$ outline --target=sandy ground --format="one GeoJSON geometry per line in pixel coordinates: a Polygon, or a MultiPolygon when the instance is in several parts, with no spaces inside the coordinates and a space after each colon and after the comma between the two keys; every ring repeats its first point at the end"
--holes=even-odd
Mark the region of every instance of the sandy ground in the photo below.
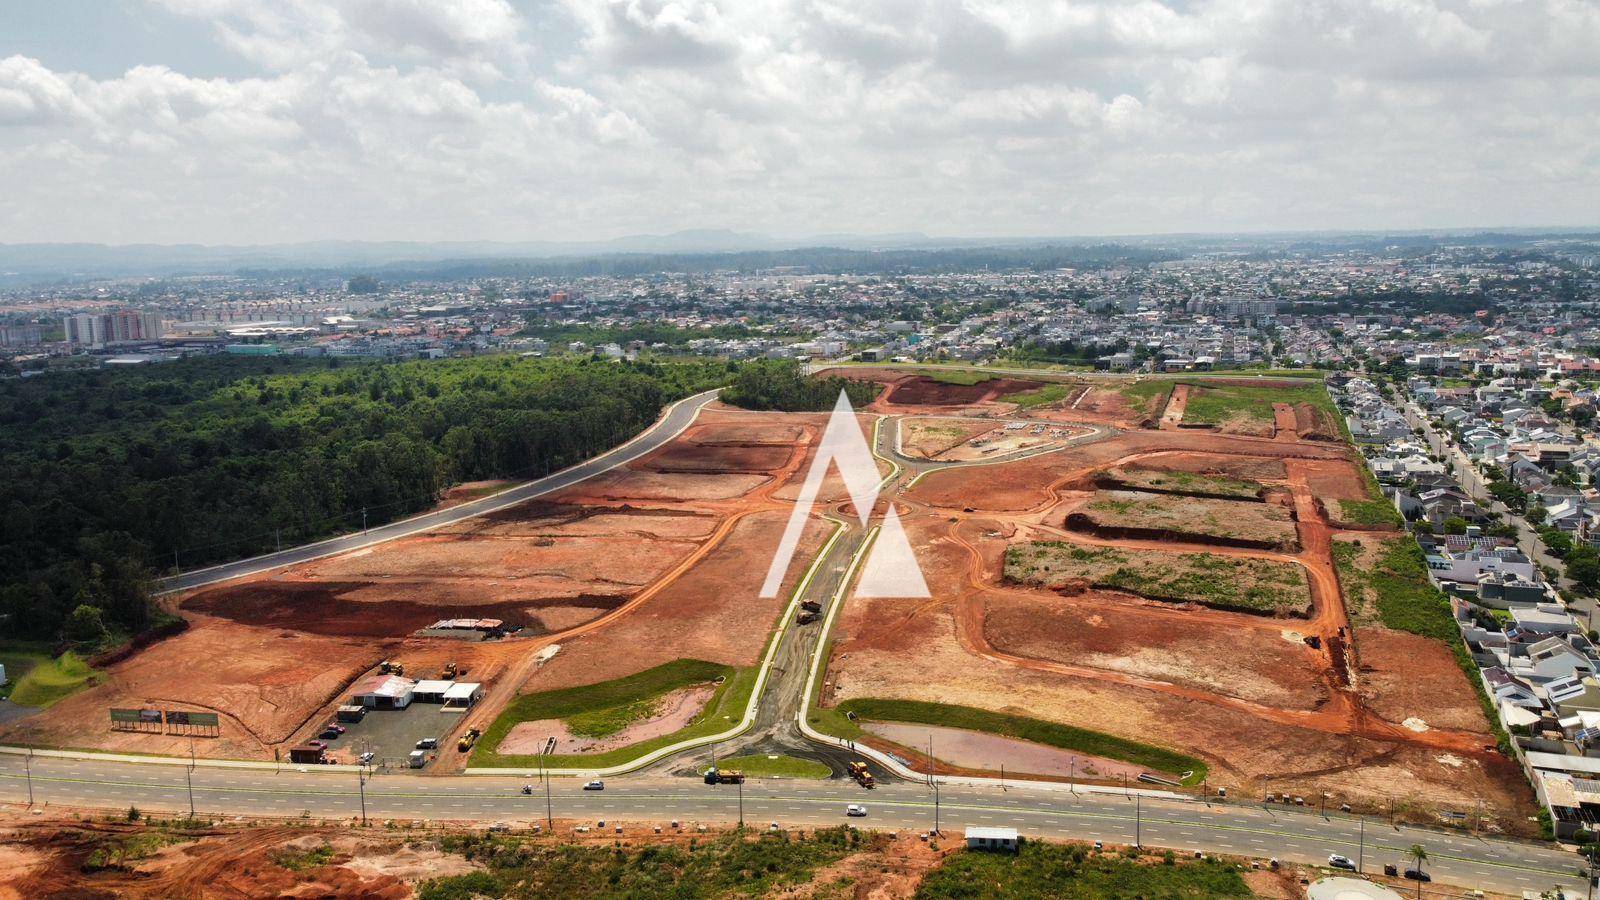
{"type": "Polygon", "coordinates": [[[1000,427],[1000,422],[987,419],[970,419],[950,417],[907,417],[900,421],[902,451],[907,455],[927,459],[938,459],[945,452],[1000,427]]]}
{"type": "Polygon", "coordinates": [[[673,733],[687,726],[702,712],[716,690],[715,686],[699,686],[674,691],[662,696],[654,715],[634,723],[614,734],[603,738],[593,738],[574,735],[563,720],[553,719],[524,722],[514,726],[499,746],[499,752],[507,755],[540,753],[549,737],[557,738],[556,754],[599,753],[673,733]]]}
{"type": "Polygon", "coordinates": [[[1083,776],[1090,779],[1135,779],[1146,770],[1142,767],[1112,760],[1078,754],[1045,745],[985,733],[945,727],[871,721],[864,726],[865,730],[907,748],[926,748],[929,737],[933,738],[935,755],[940,761],[973,770],[1062,777],[1083,776]]]}
{"type": "Polygon", "coordinates": [[[1163,531],[1181,539],[1204,543],[1213,538],[1229,539],[1282,548],[1292,548],[1297,538],[1290,510],[1276,503],[1187,497],[1123,490],[1101,490],[1072,508],[1065,519],[1070,530],[1082,528],[1098,535],[1128,529],[1140,531],[1163,531]]]}

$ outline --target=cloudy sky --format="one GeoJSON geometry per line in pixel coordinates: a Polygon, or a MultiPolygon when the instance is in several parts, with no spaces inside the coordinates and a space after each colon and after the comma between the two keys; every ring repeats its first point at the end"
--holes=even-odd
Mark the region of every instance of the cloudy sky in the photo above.
{"type": "Polygon", "coordinates": [[[1084,235],[1197,231],[1600,225],[1600,3],[1595,0],[932,0],[3,0],[0,4],[0,242],[57,241],[246,243],[310,240],[574,240],[721,227],[780,235],[919,231],[935,235],[1084,235]]]}

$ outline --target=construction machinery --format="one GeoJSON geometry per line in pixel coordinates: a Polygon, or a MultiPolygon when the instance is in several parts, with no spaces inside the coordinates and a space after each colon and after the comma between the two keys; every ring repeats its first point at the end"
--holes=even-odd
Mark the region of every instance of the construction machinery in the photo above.
{"type": "Polygon", "coordinates": [[[380,674],[385,674],[404,675],[404,668],[402,664],[389,660],[385,660],[379,663],[379,670],[380,674]]]}
{"type": "Polygon", "coordinates": [[[810,624],[818,619],[818,613],[810,611],[801,611],[797,617],[797,624],[802,625],[810,624]]]}
{"type": "Polygon", "coordinates": [[[847,770],[851,777],[859,783],[863,788],[872,789],[875,785],[875,778],[869,770],[866,761],[854,761],[847,764],[847,770]]]}
{"type": "Polygon", "coordinates": [[[706,784],[735,784],[742,783],[745,779],[744,773],[736,770],[728,770],[711,767],[706,772],[704,778],[706,784]]]}
{"type": "Polygon", "coordinates": [[[458,664],[455,662],[449,662],[443,666],[439,676],[440,680],[454,680],[458,674],[458,664]]]}
{"type": "Polygon", "coordinates": [[[813,600],[805,600],[800,603],[801,609],[814,613],[820,613],[822,609],[821,603],[813,600]]]}
{"type": "Polygon", "coordinates": [[[457,747],[458,752],[466,752],[472,748],[481,735],[481,731],[476,728],[471,728],[459,739],[457,747]]]}

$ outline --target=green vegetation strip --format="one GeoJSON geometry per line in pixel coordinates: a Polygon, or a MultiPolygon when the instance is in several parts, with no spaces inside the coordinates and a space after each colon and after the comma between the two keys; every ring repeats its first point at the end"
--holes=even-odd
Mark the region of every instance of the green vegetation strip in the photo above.
{"type": "Polygon", "coordinates": [[[671,691],[724,678],[701,715],[692,724],[676,732],[602,753],[579,755],[554,755],[543,758],[547,766],[577,765],[603,767],[623,763],[679,741],[716,734],[741,721],[759,672],[756,667],[739,668],[693,659],[679,659],[626,677],[600,683],[519,696],[490,726],[472,754],[473,767],[536,766],[540,758],[536,755],[501,755],[496,750],[514,726],[522,722],[550,719],[578,719],[581,724],[612,723],[627,716],[626,709],[654,700],[671,691]]]}
{"type": "Polygon", "coordinates": [[[1340,500],[1332,501],[1335,505],[1334,515],[1338,522],[1350,525],[1373,527],[1391,526],[1399,529],[1403,524],[1403,520],[1394,505],[1384,498],[1374,500],[1340,500]]]}
{"type": "Polygon", "coordinates": [[[1005,395],[999,398],[1003,401],[1016,403],[1020,408],[1029,409],[1062,401],[1069,394],[1067,385],[1053,384],[1037,389],[1013,393],[1005,395]]]}
{"type": "Polygon", "coordinates": [[[1421,547],[1407,535],[1387,540],[1388,545],[1371,569],[1363,569],[1354,564],[1358,556],[1356,549],[1345,550],[1336,541],[1334,556],[1347,599],[1370,592],[1376,604],[1378,619],[1384,626],[1444,642],[1451,649],[1454,659],[1477,694],[1485,718],[1503,752],[1510,754],[1510,739],[1501,726],[1495,707],[1485,691],[1479,671],[1462,638],[1451,611],[1449,600],[1428,578],[1426,559],[1421,547]]]}
{"type": "Polygon", "coordinates": [[[1184,414],[1184,422],[1194,424],[1222,424],[1232,419],[1241,417],[1253,422],[1271,424],[1274,420],[1273,403],[1309,404],[1325,412],[1330,425],[1338,421],[1339,415],[1322,383],[1293,384],[1227,385],[1201,381],[1192,385],[1184,414]]]}
{"type": "MultiPolygon", "coordinates": [[[[690,900],[736,896],[769,896],[812,886],[818,870],[862,848],[863,842],[876,840],[844,826],[818,830],[803,838],[785,833],[756,835],[726,834],[708,839],[691,838],[686,845],[619,846],[546,843],[499,835],[445,836],[440,847],[485,867],[482,871],[424,881],[417,887],[417,900],[475,900],[479,898],[645,898],[666,897],[690,900]]],[[[826,891],[838,884],[820,883],[821,896],[844,896],[826,891]]]]}
{"type": "MultiPolygon", "coordinates": [[[[10,700],[19,705],[33,707],[47,707],[98,681],[102,674],[69,650],[54,660],[46,656],[35,661],[15,683],[10,693],[10,700]]],[[[5,657],[9,678],[11,669],[10,654],[5,657]]]]}
{"type": "Polygon", "coordinates": [[[805,779],[823,779],[829,777],[832,768],[820,762],[784,755],[750,755],[723,759],[718,761],[719,768],[741,772],[750,777],[775,777],[805,779]]]}
{"type": "Polygon", "coordinates": [[[969,707],[908,700],[859,698],[845,701],[836,708],[841,717],[852,712],[860,719],[932,725],[976,731],[1028,741],[1062,749],[1131,763],[1174,776],[1191,773],[1184,783],[1197,784],[1206,777],[1207,767],[1201,760],[1167,749],[1077,727],[969,707]]]}
{"type": "Polygon", "coordinates": [[[926,876],[915,896],[932,900],[947,898],[1070,898],[1074,900],[1118,900],[1135,897],[1150,900],[1175,900],[1179,898],[1244,898],[1256,896],[1243,879],[1239,865],[1210,859],[1178,863],[1170,851],[1159,864],[1107,854],[1090,854],[1083,845],[1057,845],[1026,841],[1016,855],[965,851],[956,854],[926,876]]]}
{"type": "Polygon", "coordinates": [[[1086,547],[1060,541],[1042,541],[1012,545],[1006,549],[1004,576],[1011,581],[1049,586],[1071,579],[1083,579],[1096,586],[1122,590],[1156,599],[1199,602],[1214,607],[1252,612],[1304,612],[1310,602],[1309,588],[1304,571],[1298,565],[1270,560],[1224,556],[1208,553],[1127,552],[1111,548],[1086,547]]]}
{"type": "Polygon", "coordinates": [[[1110,470],[1107,474],[1110,480],[1134,489],[1153,489],[1170,492],[1221,496],[1240,499],[1251,499],[1259,497],[1263,491],[1263,485],[1257,482],[1217,475],[1173,470],[1118,468],[1110,470]]]}

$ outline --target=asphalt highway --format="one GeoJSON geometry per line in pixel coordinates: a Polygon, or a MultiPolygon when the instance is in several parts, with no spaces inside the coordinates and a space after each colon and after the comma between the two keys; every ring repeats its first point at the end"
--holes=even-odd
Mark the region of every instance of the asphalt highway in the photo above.
{"type": "Polygon", "coordinates": [[[159,581],[160,592],[186,590],[301,563],[430,530],[503,509],[583,481],[644,456],[676,437],[695,419],[701,409],[716,398],[717,390],[708,391],[681,400],[669,407],[651,427],[628,442],[591,459],[552,474],[470,502],[362,531],[247,559],[184,573],[159,581]]]}
{"type": "MultiPolygon", "coordinates": [[[[1012,826],[1025,836],[1130,843],[1185,852],[1197,850],[1321,865],[1332,852],[1360,860],[1368,872],[1406,862],[1406,851],[1414,842],[1428,849],[1427,870],[1440,882],[1513,894],[1562,886],[1581,890],[1577,856],[1545,845],[1409,827],[1391,827],[1384,821],[1260,805],[1131,798],[1120,793],[1071,793],[1061,789],[1021,784],[998,788],[943,787],[939,792],[938,814],[941,831],[956,840],[968,826],[1012,826]]],[[[45,811],[136,807],[165,814],[187,814],[192,778],[194,810],[202,817],[221,818],[236,816],[360,820],[362,788],[355,773],[332,774],[285,765],[282,771],[211,768],[35,757],[30,764],[34,806],[45,811]]],[[[843,778],[824,780],[751,780],[742,790],[742,817],[749,826],[790,828],[853,823],[869,829],[927,831],[934,827],[934,795],[926,784],[895,782],[868,791],[843,778]],[[865,804],[867,818],[846,820],[845,803],[865,804]]],[[[553,779],[550,795],[558,832],[579,825],[638,832],[655,823],[726,825],[739,821],[741,802],[737,785],[708,786],[691,778],[651,776],[608,779],[604,791],[584,791],[576,779],[553,779]]],[[[545,823],[545,794],[536,776],[445,778],[380,773],[364,782],[366,811],[369,821],[392,819],[528,826],[545,823]],[[532,796],[520,793],[525,782],[535,786],[532,796]]],[[[29,763],[24,756],[0,755],[0,802],[28,803],[29,763]]]]}

